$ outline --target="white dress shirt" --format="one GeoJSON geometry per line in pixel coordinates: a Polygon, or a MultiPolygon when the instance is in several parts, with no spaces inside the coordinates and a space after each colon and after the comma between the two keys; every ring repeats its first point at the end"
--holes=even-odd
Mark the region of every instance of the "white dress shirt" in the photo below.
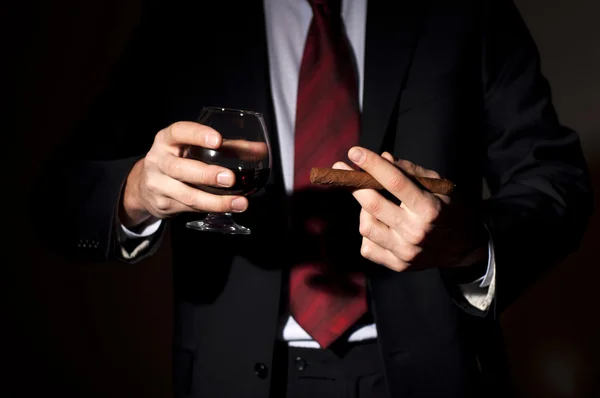
{"type": "MultiPolygon", "coordinates": [[[[305,42],[312,16],[312,10],[307,0],[264,0],[271,86],[279,142],[281,151],[280,156],[285,187],[288,193],[292,193],[294,169],[294,131],[298,78],[305,42]]],[[[342,5],[342,15],[347,35],[357,62],[359,89],[359,104],[362,110],[366,16],[367,0],[343,0],[342,5]]],[[[489,246],[489,260],[487,274],[470,284],[462,285],[461,289],[470,303],[481,310],[487,310],[495,293],[495,263],[492,241],[489,246]]],[[[294,346],[311,347],[320,347],[290,315],[282,333],[282,338],[294,346]]],[[[121,226],[121,239],[149,237],[157,231],[162,221],[158,221],[135,233],[121,226]]],[[[374,323],[360,328],[349,336],[349,342],[375,338],[378,334],[374,323]]],[[[149,239],[144,241],[131,252],[122,251],[124,258],[132,258],[143,252],[149,246],[149,239]]]]}

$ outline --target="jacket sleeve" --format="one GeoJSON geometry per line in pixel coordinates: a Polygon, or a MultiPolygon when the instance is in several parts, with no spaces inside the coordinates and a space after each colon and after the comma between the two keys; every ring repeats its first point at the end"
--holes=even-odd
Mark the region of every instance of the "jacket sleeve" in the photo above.
{"type": "Polygon", "coordinates": [[[485,177],[492,196],[483,203],[483,217],[493,239],[496,259],[496,313],[501,312],[552,265],[577,249],[593,209],[592,190],[578,135],[560,124],[552,102],[549,84],[540,72],[540,60],[534,41],[512,0],[487,0],[485,6],[482,41],[482,76],[485,104],[485,128],[487,151],[485,166],[485,177]]]}
{"type": "Polygon", "coordinates": [[[120,249],[117,245],[116,212],[123,185],[134,163],[150,149],[155,134],[169,124],[162,114],[162,87],[155,75],[162,73],[167,61],[168,36],[158,29],[157,22],[162,11],[159,2],[152,2],[143,10],[141,20],[128,44],[127,48],[108,79],[107,87],[94,101],[88,114],[78,123],[76,128],[49,158],[32,190],[30,205],[32,226],[42,223],[51,227],[36,229],[40,241],[59,254],[80,261],[100,261],[119,258],[120,249]]]}

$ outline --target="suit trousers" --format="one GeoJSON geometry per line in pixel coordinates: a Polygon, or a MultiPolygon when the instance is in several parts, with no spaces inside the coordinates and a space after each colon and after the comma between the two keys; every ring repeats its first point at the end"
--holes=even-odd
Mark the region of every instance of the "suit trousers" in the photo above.
{"type": "Polygon", "coordinates": [[[280,350],[279,363],[280,374],[275,377],[271,398],[389,398],[387,386],[385,382],[381,357],[378,346],[375,340],[370,340],[366,342],[344,344],[341,348],[339,345],[326,350],[309,348],[289,347],[280,350]]]}

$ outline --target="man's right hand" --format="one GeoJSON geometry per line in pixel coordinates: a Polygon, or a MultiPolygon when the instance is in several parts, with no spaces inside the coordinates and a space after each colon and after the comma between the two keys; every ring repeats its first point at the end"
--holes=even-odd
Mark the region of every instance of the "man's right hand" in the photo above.
{"type": "Polygon", "coordinates": [[[233,185],[235,177],[232,171],[225,168],[182,157],[184,148],[191,145],[214,149],[220,148],[223,139],[218,132],[207,126],[192,122],[177,122],[157,133],[150,151],[134,165],[127,179],[119,209],[119,220],[127,228],[134,228],[152,218],[163,219],[182,212],[241,212],[247,209],[248,201],[244,196],[225,196],[210,194],[193,187],[199,185],[210,185],[218,187],[229,187],[233,185]]]}

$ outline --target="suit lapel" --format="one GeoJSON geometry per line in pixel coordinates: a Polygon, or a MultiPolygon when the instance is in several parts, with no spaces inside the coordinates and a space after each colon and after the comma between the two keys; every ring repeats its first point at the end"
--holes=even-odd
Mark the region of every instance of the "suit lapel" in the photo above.
{"type": "Polygon", "coordinates": [[[395,105],[398,101],[405,84],[418,40],[421,25],[429,0],[402,0],[398,8],[400,12],[393,12],[386,1],[368,1],[365,47],[365,61],[363,107],[360,141],[360,145],[380,153],[386,130],[395,105]]]}

